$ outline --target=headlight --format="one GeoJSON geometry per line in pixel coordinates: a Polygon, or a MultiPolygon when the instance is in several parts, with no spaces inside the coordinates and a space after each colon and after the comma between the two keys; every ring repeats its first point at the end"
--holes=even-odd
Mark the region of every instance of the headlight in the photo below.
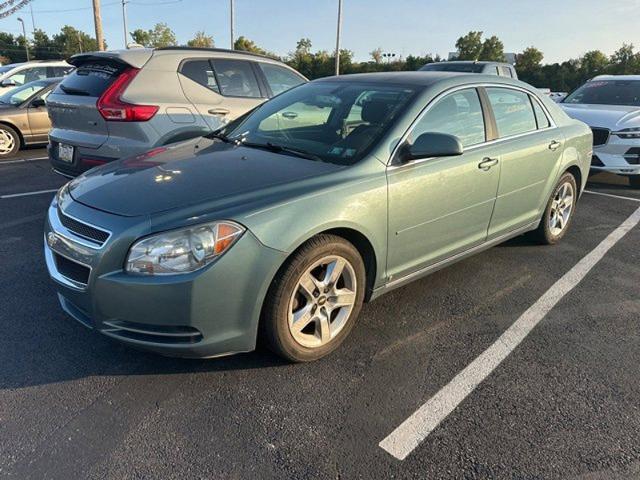
{"type": "Polygon", "coordinates": [[[192,272],[202,268],[226,252],[240,237],[245,230],[242,226],[230,221],[220,221],[162,233],[140,240],[131,247],[126,262],[126,271],[139,274],[156,275],[178,274],[192,272]]]}
{"type": "Polygon", "coordinates": [[[55,198],[55,203],[56,205],[60,205],[63,199],[68,193],[68,188],[69,182],[68,182],[62,186],[57,192],[54,198],[55,198]]]}
{"type": "Polygon", "coordinates": [[[613,134],[625,139],[640,139],[640,127],[635,127],[637,128],[630,128],[624,129],[618,132],[613,133],[613,134]]]}

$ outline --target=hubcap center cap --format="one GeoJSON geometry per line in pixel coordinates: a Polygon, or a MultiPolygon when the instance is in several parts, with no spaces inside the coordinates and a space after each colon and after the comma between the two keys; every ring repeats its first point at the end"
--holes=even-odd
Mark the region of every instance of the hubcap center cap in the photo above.
{"type": "Polygon", "coordinates": [[[319,306],[323,306],[326,303],[327,299],[325,296],[322,296],[318,298],[317,303],[319,306]]]}

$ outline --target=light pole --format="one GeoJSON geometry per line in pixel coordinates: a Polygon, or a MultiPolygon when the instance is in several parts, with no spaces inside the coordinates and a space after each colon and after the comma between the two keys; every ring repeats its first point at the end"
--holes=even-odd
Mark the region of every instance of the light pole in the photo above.
{"type": "Polygon", "coordinates": [[[123,25],[124,35],[124,44],[126,50],[128,47],[128,34],[127,21],[126,6],[127,0],[122,0],[123,25]]]}
{"type": "Polygon", "coordinates": [[[230,0],[230,49],[233,50],[234,48],[234,41],[235,43],[234,34],[234,0],[230,0]]]}
{"type": "Polygon", "coordinates": [[[28,43],[27,39],[26,34],[25,24],[22,18],[18,17],[17,20],[21,23],[23,32],[23,35],[25,47],[26,57],[27,61],[30,61],[30,57],[28,47],[28,43]]]}
{"type": "Polygon", "coordinates": [[[338,0],[338,5],[337,28],[336,44],[335,57],[335,76],[339,75],[340,57],[340,40],[341,34],[342,12],[342,0],[338,0]]]}

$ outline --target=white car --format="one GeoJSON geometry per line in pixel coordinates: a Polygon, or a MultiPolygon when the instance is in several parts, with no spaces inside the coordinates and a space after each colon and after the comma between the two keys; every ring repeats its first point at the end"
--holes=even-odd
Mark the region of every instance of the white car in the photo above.
{"type": "Polygon", "coordinates": [[[596,171],[605,171],[621,175],[628,176],[631,185],[636,188],[640,188],[640,75],[626,75],[622,76],[607,75],[596,77],[583,85],[565,98],[560,104],[568,115],[584,122],[591,127],[594,137],[594,148],[591,168],[596,171]]]}
{"type": "Polygon", "coordinates": [[[38,60],[29,62],[9,64],[0,67],[0,96],[15,88],[34,81],[48,78],[61,77],[70,72],[75,67],[62,60],[57,60],[39,61],[38,60]]]}

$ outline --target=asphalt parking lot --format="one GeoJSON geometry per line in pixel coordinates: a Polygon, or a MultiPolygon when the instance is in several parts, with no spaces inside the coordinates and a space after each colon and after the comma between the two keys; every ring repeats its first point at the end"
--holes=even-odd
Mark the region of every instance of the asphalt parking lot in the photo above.
{"type": "Polygon", "coordinates": [[[379,445],[438,392],[447,392],[452,381],[488,349],[537,302],[640,208],[640,193],[618,179],[602,175],[594,177],[580,203],[571,232],[559,246],[541,248],[522,236],[393,292],[365,306],[356,328],[341,348],[327,359],[311,364],[289,365],[264,351],[207,361],[176,360],[134,351],[90,331],[63,315],[46,272],[42,252],[42,224],[51,196],[65,181],[51,172],[43,150],[29,150],[24,160],[0,165],[0,477],[45,479],[206,478],[216,479],[319,478],[507,478],[511,479],[566,478],[587,480],[640,478],[640,327],[640,225],[619,238],[574,288],[562,295],[510,354],[490,371],[401,461],[379,445]]]}

